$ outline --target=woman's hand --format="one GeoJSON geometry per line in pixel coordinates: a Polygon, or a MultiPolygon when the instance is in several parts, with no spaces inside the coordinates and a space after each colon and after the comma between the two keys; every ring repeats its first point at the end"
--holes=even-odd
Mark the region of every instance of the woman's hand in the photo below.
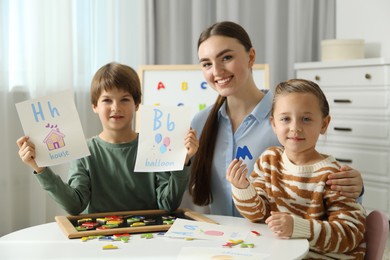
{"type": "Polygon", "coordinates": [[[341,167],[340,172],[329,174],[326,184],[330,186],[332,190],[339,191],[341,195],[354,198],[356,199],[361,195],[363,187],[363,182],[362,177],[360,172],[354,169],[353,169],[346,165],[341,167]]]}
{"type": "Polygon", "coordinates": [[[187,153],[185,161],[185,165],[189,165],[188,164],[190,160],[196,153],[199,147],[199,142],[197,138],[196,131],[192,129],[190,129],[187,134],[184,141],[186,149],[187,149],[187,153]]]}
{"type": "Polygon", "coordinates": [[[265,221],[265,222],[277,237],[282,238],[291,238],[291,237],[293,233],[293,218],[289,213],[277,212],[271,211],[271,216],[268,217],[265,221]]]}
{"type": "Polygon", "coordinates": [[[35,150],[35,146],[30,140],[29,142],[29,137],[25,136],[24,136],[20,138],[16,141],[16,142],[19,148],[19,153],[18,151],[19,156],[23,162],[31,167],[38,173],[42,172],[45,168],[44,166],[43,168],[38,166],[35,160],[36,154],[35,150]]]}
{"type": "Polygon", "coordinates": [[[230,163],[230,164],[226,172],[226,178],[231,184],[237,188],[242,189],[246,188],[249,186],[249,182],[246,176],[248,172],[248,170],[246,166],[241,160],[235,159],[230,163]]]}

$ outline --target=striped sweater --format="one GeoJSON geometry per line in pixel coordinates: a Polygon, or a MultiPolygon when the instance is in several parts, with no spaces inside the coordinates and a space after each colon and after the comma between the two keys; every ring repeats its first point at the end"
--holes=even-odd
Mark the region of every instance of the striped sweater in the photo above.
{"type": "Polygon", "coordinates": [[[264,152],[257,161],[250,176],[250,186],[245,189],[238,189],[232,185],[233,200],[237,208],[242,215],[253,222],[262,222],[270,215],[270,211],[287,212],[293,216],[294,222],[292,238],[307,238],[311,249],[304,259],[363,259],[365,252],[364,234],[365,230],[365,211],[361,205],[353,199],[341,196],[336,192],[331,190],[325,183],[329,174],[338,171],[340,167],[333,157],[329,156],[325,159],[313,165],[297,166],[289,161],[282,147],[271,147],[264,152]]]}

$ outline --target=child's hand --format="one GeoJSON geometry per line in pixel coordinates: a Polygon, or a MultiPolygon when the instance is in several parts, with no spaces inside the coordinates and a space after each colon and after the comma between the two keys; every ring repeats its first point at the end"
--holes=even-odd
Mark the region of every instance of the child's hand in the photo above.
{"type": "Polygon", "coordinates": [[[189,160],[194,156],[197,151],[199,146],[199,142],[197,138],[196,131],[192,129],[190,129],[187,134],[186,138],[185,139],[185,146],[187,150],[187,153],[185,161],[185,165],[188,165],[189,160]]]}
{"type": "Polygon", "coordinates": [[[271,216],[266,219],[265,222],[268,226],[274,233],[277,237],[282,238],[291,238],[293,231],[293,217],[288,213],[279,212],[275,212],[271,211],[271,216]]]}
{"type": "Polygon", "coordinates": [[[246,166],[241,160],[235,159],[230,163],[230,164],[226,172],[226,178],[231,184],[237,188],[242,189],[246,188],[249,186],[249,182],[246,176],[248,171],[247,167],[246,166]]]}
{"type": "Polygon", "coordinates": [[[23,162],[31,167],[38,173],[42,172],[45,168],[42,168],[37,165],[35,159],[36,154],[35,149],[35,145],[31,142],[29,141],[29,137],[25,136],[19,138],[16,142],[19,148],[19,152],[18,153],[20,157],[23,162]]]}

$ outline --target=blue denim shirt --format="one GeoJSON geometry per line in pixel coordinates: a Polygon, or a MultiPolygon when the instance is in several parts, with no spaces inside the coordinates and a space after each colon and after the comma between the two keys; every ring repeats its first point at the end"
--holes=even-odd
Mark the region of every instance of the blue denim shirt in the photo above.
{"type": "MultiPolygon", "coordinates": [[[[271,110],[273,94],[269,90],[261,101],[257,105],[250,114],[246,117],[238,128],[234,134],[231,122],[226,112],[226,101],[220,108],[218,117],[219,127],[212,166],[212,175],[211,186],[213,197],[213,202],[210,206],[210,213],[219,215],[240,216],[233,203],[230,184],[226,179],[226,171],[229,165],[234,158],[242,159],[247,166],[248,170],[248,176],[253,170],[254,164],[263,151],[270,146],[280,145],[279,141],[274,133],[270,124],[269,118],[271,110]]],[[[191,124],[192,128],[196,130],[199,138],[206,120],[212,108],[210,105],[204,110],[200,111],[194,118],[191,124]]]]}

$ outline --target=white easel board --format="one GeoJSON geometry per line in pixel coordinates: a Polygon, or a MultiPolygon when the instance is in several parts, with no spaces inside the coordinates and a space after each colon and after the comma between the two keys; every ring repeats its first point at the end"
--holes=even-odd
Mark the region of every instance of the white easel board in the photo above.
{"type": "MultiPolygon", "coordinates": [[[[139,67],[138,71],[142,86],[142,104],[147,105],[176,106],[192,106],[193,116],[199,111],[214,103],[217,97],[217,93],[208,85],[203,76],[200,65],[146,65],[139,67]]],[[[268,64],[255,64],[253,67],[253,74],[255,82],[259,89],[269,89],[269,68],[268,64]]]]}

